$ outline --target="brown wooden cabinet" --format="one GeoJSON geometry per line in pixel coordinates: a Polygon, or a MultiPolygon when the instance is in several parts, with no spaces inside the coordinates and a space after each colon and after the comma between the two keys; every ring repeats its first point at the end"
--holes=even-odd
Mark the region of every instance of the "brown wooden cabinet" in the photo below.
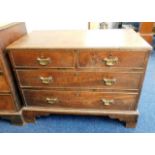
{"type": "Polygon", "coordinates": [[[15,124],[23,124],[23,118],[21,114],[21,109],[22,105],[19,98],[18,93],[14,79],[9,62],[6,55],[5,50],[6,46],[18,39],[22,36],[26,34],[26,30],[25,25],[24,23],[10,23],[12,24],[8,24],[2,27],[0,27],[0,117],[7,119],[9,119],[15,124]]]}
{"type": "Polygon", "coordinates": [[[26,35],[7,47],[7,51],[19,88],[24,105],[22,109],[22,113],[26,122],[31,122],[35,121],[35,117],[54,113],[59,114],[93,115],[109,116],[109,117],[118,119],[125,122],[127,127],[135,127],[137,121],[138,113],[137,107],[144,77],[151,46],[142,39],[137,33],[132,30],[104,30],[92,31],[94,30],[84,31],[77,30],[73,31],[37,31],[26,35]]]}
{"type": "Polygon", "coordinates": [[[140,23],[139,32],[144,39],[151,44],[152,44],[153,40],[153,30],[154,22],[142,22],[140,23]]]}

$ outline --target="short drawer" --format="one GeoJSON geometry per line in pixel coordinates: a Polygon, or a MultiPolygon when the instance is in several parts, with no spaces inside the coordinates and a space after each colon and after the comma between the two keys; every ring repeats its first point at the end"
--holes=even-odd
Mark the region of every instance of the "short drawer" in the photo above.
{"type": "Polygon", "coordinates": [[[52,87],[78,87],[95,88],[116,89],[139,89],[139,88],[141,84],[141,80],[143,73],[117,73],[105,72],[77,71],[67,71],[41,70],[18,70],[17,72],[17,76],[19,80],[21,87],[45,87],[43,88],[52,87]]]}
{"type": "Polygon", "coordinates": [[[137,94],[111,93],[98,92],[84,91],[65,91],[39,90],[23,90],[23,93],[25,101],[28,106],[34,106],[53,107],[62,108],[60,107],[67,108],[84,108],[103,109],[110,109],[127,110],[131,110],[135,109],[137,101],[137,94]]]}
{"type": "Polygon", "coordinates": [[[79,62],[78,66],[81,67],[95,68],[110,67],[127,67],[144,68],[145,66],[145,62],[146,54],[145,52],[137,51],[115,51],[109,52],[111,51],[106,51],[91,49],[93,50],[80,50],[79,53],[79,62]]]}
{"type": "Polygon", "coordinates": [[[73,68],[75,65],[75,55],[73,50],[47,50],[43,49],[45,50],[19,50],[11,51],[10,54],[11,60],[13,61],[14,67],[25,68],[36,68],[40,67],[49,68],[73,68]]]}
{"type": "Polygon", "coordinates": [[[0,94],[0,111],[6,111],[4,110],[12,111],[16,110],[16,108],[11,95],[7,94],[9,95],[5,94],[0,94]]]}
{"type": "Polygon", "coordinates": [[[3,72],[0,72],[0,92],[9,92],[10,90],[9,86],[3,74],[3,72]]]}

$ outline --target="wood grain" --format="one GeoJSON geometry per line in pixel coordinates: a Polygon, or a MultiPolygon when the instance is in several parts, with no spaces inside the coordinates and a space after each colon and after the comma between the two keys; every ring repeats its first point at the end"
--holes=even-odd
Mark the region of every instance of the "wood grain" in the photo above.
{"type": "Polygon", "coordinates": [[[53,107],[60,107],[58,108],[64,107],[69,108],[67,107],[74,108],[83,108],[102,109],[109,109],[114,110],[112,109],[127,110],[134,110],[137,100],[137,94],[128,94],[110,93],[85,91],[81,92],[83,91],[51,91],[53,90],[43,91],[38,90],[40,91],[31,90],[33,91],[25,90],[23,92],[25,101],[27,105],[34,106],[53,107]],[[109,105],[104,105],[104,104],[101,99],[114,100],[114,103],[113,103],[109,105]],[[46,99],[47,98],[56,98],[58,101],[52,104],[48,103],[46,99]]]}
{"type": "Polygon", "coordinates": [[[58,49],[67,49],[65,48],[72,49],[77,49],[75,48],[82,49],[95,48],[109,49],[130,50],[151,50],[152,48],[148,43],[141,38],[139,34],[130,29],[125,30],[123,29],[108,29],[106,30],[63,30],[43,31],[34,31],[31,33],[21,38],[17,41],[8,46],[7,49],[58,49]]]}
{"type": "Polygon", "coordinates": [[[91,67],[95,68],[108,67],[110,68],[115,67],[125,67],[125,68],[129,67],[133,68],[135,67],[140,68],[144,68],[144,62],[146,55],[147,52],[141,51],[127,51],[129,50],[124,51],[120,51],[110,50],[111,51],[98,50],[94,49],[96,50],[80,50],[79,53],[79,67],[87,67],[87,68],[91,67]],[[104,60],[106,58],[118,58],[118,62],[112,66],[107,66],[104,60]]]}
{"type": "Polygon", "coordinates": [[[118,72],[90,71],[68,71],[64,70],[62,71],[49,69],[47,70],[41,69],[37,70],[33,69],[35,70],[17,70],[17,76],[21,87],[24,88],[65,88],[69,87],[73,88],[75,87],[82,88],[84,87],[88,89],[102,88],[107,89],[127,89],[138,90],[141,84],[141,79],[143,76],[143,72],[139,73],[133,72],[132,73],[128,72],[126,73],[122,72],[118,72]],[[115,82],[111,85],[106,85],[106,79],[111,80],[115,80],[115,82]],[[40,78],[50,78],[51,80],[47,84],[42,82],[44,81],[40,78]]]}
{"type": "Polygon", "coordinates": [[[33,50],[14,50],[11,52],[11,56],[13,60],[14,65],[15,67],[24,68],[34,68],[38,67],[49,68],[71,68],[75,67],[75,57],[74,50],[64,50],[60,49],[58,50],[44,50],[46,49],[40,50],[36,50],[37,49],[33,50]],[[44,59],[49,58],[50,60],[49,64],[44,66],[40,65],[37,59],[37,58],[44,59]]]}
{"type": "Polygon", "coordinates": [[[19,124],[23,124],[23,120],[20,112],[19,111],[21,107],[21,103],[19,98],[17,89],[13,75],[11,70],[10,65],[6,52],[5,48],[11,43],[26,34],[26,30],[25,23],[12,23],[5,26],[1,27],[0,28],[0,117],[5,119],[9,119],[12,123],[19,124]]]}
{"type": "Polygon", "coordinates": [[[26,106],[22,109],[22,113],[26,122],[34,122],[36,117],[39,116],[53,114],[79,114],[108,116],[111,118],[115,118],[126,122],[126,127],[135,127],[138,118],[137,107],[145,73],[151,46],[135,32],[131,30],[86,31],[79,31],[45,31],[33,32],[25,36],[8,46],[7,50],[18,84],[22,98],[26,106]],[[51,62],[45,65],[39,64],[37,60],[38,56],[44,59],[50,58],[51,62]],[[115,79],[115,82],[110,86],[105,84],[105,79],[115,79]],[[46,80],[44,83],[42,79],[46,80]]]}

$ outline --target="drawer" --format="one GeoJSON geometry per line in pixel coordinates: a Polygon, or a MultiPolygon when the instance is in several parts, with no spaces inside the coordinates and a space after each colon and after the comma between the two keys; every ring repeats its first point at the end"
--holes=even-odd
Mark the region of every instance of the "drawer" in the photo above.
{"type": "Polygon", "coordinates": [[[67,71],[41,70],[18,70],[17,73],[20,84],[23,87],[46,87],[44,88],[51,87],[79,87],[96,88],[115,89],[139,89],[141,83],[142,73],[117,73],[105,72],[77,71],[67,71]]]}
{"type": "Polygon", "coordinates": [[[0,111],[6,111],[4,110],[12,111],[16,110],[15,105],[13,101],[12,96],[8,94],[9,95],[5,94],[0,94],[0,111]]]}
{"type": "Polygon", "coordinates": [[[133,94],[109,93],[100,92],[82,91],[65,91],[39,90],[23,90],[23,93],[25,101],[28,106],[34,106],[53,107],[62,108],[60,107],[67,108],[83,108],[102,109],[108,109],[127,110],[131,110],[135,109],[137,101],[137,94],[133,94]]]}
{"type": "Polygon", "coordinates": [[[113,51],[111,52],[99,50],[80,50],[79,53],[79,61],[78,66],[81,67],[95,68],[108,67],[129,67],[144,68],[145,66],[145,62],[146,54],[145,52],[137,51],[113,51]]]}
{"type": "Polygon", "coordinates": [[[73,50],[14,50],[16,51],[11,51],[11,60],[13,61],[14,67],[25,68],[36,68],[40,67],[49,68],[73,68],[75,65],[75,55],[73,50]]]}
{"type": "Polygon", "coordinates": [[[10,90],[9,86],[3,74],[3,72],[0,72],[0,92],[9,92],[10,90]]]}

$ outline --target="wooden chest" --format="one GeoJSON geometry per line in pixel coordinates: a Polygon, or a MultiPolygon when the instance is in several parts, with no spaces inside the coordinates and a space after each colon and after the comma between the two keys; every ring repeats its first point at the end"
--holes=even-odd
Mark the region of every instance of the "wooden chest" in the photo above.
{"type": "Polygon", "coordinates": [[[0,117],[11,120],[12,123],[17,124],[23,124],[23,119],[20,110],[22,106],[19,98],[17,89],[16,88],[14,78],[12,74],[8,59],[7,60],[7,56],[5,53],[5,49],[7,45],[18,39],[25,34],[26,34],[26,28],[24,23],[12,23],[8,24],[4,24],[6,25],[0,27],[0,117]]]}
{"type": "Polygon", "coordinates": [[[26,122],[30,122],[34,121],[36,116],[45,115],[54,113],[59,114],[101,115],[118,119],[125,122],[127,127],[135,127],[138,114],[137,107],[143,82],[145,72],[151,46],[142,39],[137,33],[132,30],[95,30],[84,31],[77,30],[73,31],[38,31],[30,33],[7,47],[7,51],[15,74],[23,101],[25,105],[23,109],[23,114],[26,122]]]}

